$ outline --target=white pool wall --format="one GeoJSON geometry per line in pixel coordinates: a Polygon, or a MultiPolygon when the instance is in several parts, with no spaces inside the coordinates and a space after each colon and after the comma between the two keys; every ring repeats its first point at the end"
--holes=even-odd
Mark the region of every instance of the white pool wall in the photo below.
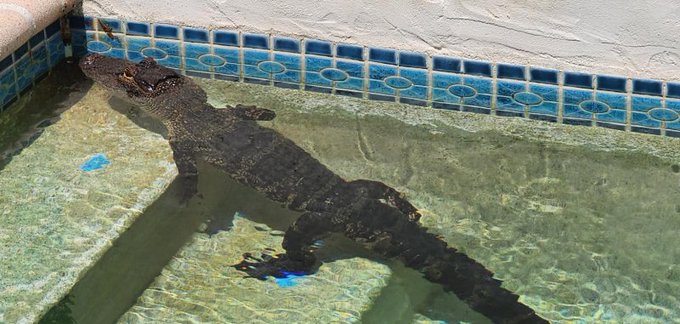
{"type": "Polygon", "coordinates": [[[677,18],[680,14],[680,3],[676,0],[584,0],[562,1],[528,0],[398,0],[329,1],[289,0],[154,0],[84,0],[84,11],[86,15],[115,17],[146,22],[164,22],[189,26],[213,28],[219,27],[302,36],[374,46],[425,52],[431,54],[443,54],[499,62],[523,64],[568,70],[672,80],[680,80],[680,25],[677,18]]]}

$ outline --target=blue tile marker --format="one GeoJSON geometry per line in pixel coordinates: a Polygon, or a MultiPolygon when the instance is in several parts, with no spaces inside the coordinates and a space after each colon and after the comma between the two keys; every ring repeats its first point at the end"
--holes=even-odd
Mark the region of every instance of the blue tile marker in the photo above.
{"type": "Polygon", "coordinates": [[[96,170],[100,169],[109,164],[110,164],[110,162],[103,153],[99,153],[92,156],[84,163],[80,166],[80,170],[87,172],[96,170]]]}
{"type": "Polygon", "coordinates": [[[286,288],[297,286],[300,282],[297,279],[305,276],[305,274],[301,272],[284,272],[282,273],[286,276],[283,278],[275,278],[275,281],[279,287],[286,288]]]}

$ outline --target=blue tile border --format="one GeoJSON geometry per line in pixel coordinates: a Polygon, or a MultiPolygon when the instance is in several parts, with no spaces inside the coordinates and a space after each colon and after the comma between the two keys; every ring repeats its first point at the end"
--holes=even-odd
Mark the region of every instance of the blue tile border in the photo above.
{"type": "MultiPolygon", "coordinates": [[[[253,83],[376,100],[398,102],[440,109],[466,111],[503,116],[520,117],[563,124],[592,126],[677,137],[680,132],[680,121],[674,119],[680,112],[680,98],[680,83],[569,71],[522,65],[481,61],[441,55],[429,55],[424,53],[299,37],[241,32],[237,30],[210,30],[157,23],[129,22],[106,19],[105,23],[119,28],[114,31],[121,41],[110,40],[101,32],[97,19],[90,17],[71,17],[70,27],[83,35],[81,43],[74,42],[74,52],[92,51],[138,61],[147,56],[157,57],[159,62],[193,76],[253,83]]],[[[19,59],[28,51],[29,44],[13,53],[19,59]]],[[[7,65],[6,61],[0,61],[0,70],[7,65]]],[[[40,42],[39,35],[34,42],[40,42]]]]}
{"type": "Polygon", "coordinates": [[[209,43],[210,39],[209,38],[209,34],[208,30],[195,28],[185,27],[183,30],[183,40],[186,42],[190,42],[209,43]]]}
{"type": "Polygon", "coordinates": [[[583,88],[593,88],[593,77],[591,74],[578,72],[574,72],[564,71],[564,80],[563,85],[568,86],[583,88]]]}
{"type": "Polygon", "coordinates": [[[300,53],[300,41],[296,39],[286,37],[282,37],[276,36],[278,37],[274,37],[274,50],[286,52],[300,53]]]}
{"type": "Polygon", "coordinates": [[[637,79],[633,79],[633,92],[639,94],[646,94],[660,96],[662,95],[662,82],[657,80],[637,79]]]}
{"type": "Polygon", "coordinates": [[[364,59],[364,48],[361,46],[349,44],[337,44],[336,49],[336,56],[339,58],[344,58],[363,61],[364,59]]]}
{"type": "Polygon", "coordinates": [[[383,63],[395,65],[397,64],[397,51],[392,49],[378,48],[369,48],[369,59],[370,61],[383,63]]]}
{"type": "Polygon", "coordinates": [[[177,39],[179,39],[179,27],[171,25],[159,24],[155,24],[154,27],[154,36],[158,38],[177,39]]]}
{"type": "Polygon", "coordinates": [[[626,87],[627,79],[623,77],[606,75],[597,75],[597,90],[607,90],[619,92],[626,92],[626,87]]]}
{"type": "Polygon", "coordinates": [[[150,36],[150,29],[151,31],[150,25],[146,23],[134,22],[127,22],[127,26],[126,31],[127,34],[132,35],[150,36]]]}
{"type": "Polygon", "coordinates": [[[558,84],[558,80],[559,72],[558,70],[539,68],[532,67],[530,70],[530,81],[539,83],[558,84]]]}
{"type": "Polygon", "coordinates": [[[497,66],[497,77],[500,78],[511,79],[522,80],[526,79],[525,71],[525,67],[517,65],[499,63],[497,66]]]}
{"type": "Polygon", "coordinates": [[[213,32],[213,43],[217,45],[234,46],[240,46],[239,40],[239,36],[238,32],[230,31],[217,30],[213,32]]]}
{"type": "Polygon", "coordinates": [[[258,34],[246,33],[243,36],[243,40],[242,42],[244,47],[263,49],[269,49],[269,35],[258,34]]]}
{"type": "Polygon", "coordinates": [[[461,60],[457,58],[448,57],[442,56],[433,56],[432,58],[433,66],[433,70],[437,71],[446,72],[461,73],[461,60]]]}
{"type": "Polygon", "coordinates": [[[491,77],[492,70],[492,66],[490,62],[476,61],[465,60],[463,64],[464,69],[464,73],[468,74],[477,75],[488,77],[491,77]]]}
{"type": "Polygon", "coordinates": [[[407,52],[399,52],[399,65],[402,66],[414,67],[423,68],[427,68],[427,56],[421,53],[407,52]]]}

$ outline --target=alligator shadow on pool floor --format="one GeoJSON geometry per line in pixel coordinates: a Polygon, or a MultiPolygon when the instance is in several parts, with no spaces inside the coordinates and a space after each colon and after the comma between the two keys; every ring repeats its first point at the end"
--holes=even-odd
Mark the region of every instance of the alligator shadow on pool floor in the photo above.
{"type": "MultiPolygon", "coordinates": [[[[284,231],[300,214],[282,207],[268,199],[262,194],[233,180],[223,172],[201,162],[200,171],[204,175],[199,182],[199,190],[204,198],[194,197],[184,209],[177,204],[178,182],[174,181],[170,186],[136,221],[133,225],[114,242],[112,247],[101,258],[79,281],[64,298],[45,315],[40,323],[115,323],[135,302],[194,233],[206,230],[200,225],[211,222],[218,222],[213,229],[228,230],[236,212],[255,222],[264,224],[274,230],[284,231]]],[[[388,295],[378,297],[376,304],[380,305],[390,302],[402,289],[388,289],[397,282],[412,281],[411,285],[428,292],[441,289],[439,299],[454,300],[456,295],[444,292],[440,285],[417,279],[420,274],[374,254],[353,241],[336,234],[326,239],[326,243],[317,253],[322,264],[346,258],[360,257],[387,264],[396,271],[387,288],[388,295]]],[[[383,316],[384,309],[368,312],[369,319],[383,316]]],[[[464,305],[462,301],[456,304],[464,305]]],[[[426,299],[426,295],[419,298],[426,299]]]]}

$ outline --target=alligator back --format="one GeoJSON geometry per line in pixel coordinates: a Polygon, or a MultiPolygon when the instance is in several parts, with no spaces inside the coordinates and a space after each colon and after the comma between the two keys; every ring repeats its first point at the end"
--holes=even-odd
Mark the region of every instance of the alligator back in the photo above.
{"type": "Polygon", "coordinates": [[[258,125],[255,121],[239,120],[226,127],[222,121],[220,128],[207,139],[209,146],[205,152],[200,152],[199,157],[209,163],[218,167],[226,172],[236,180],[254,188],[273,200],[284,203],[288,207],[295,210],[302,210],[307,208],[311,202],[318,202],[328,200],[332,190],[346,183],[308,153],[274,130],[258,125]]]}

